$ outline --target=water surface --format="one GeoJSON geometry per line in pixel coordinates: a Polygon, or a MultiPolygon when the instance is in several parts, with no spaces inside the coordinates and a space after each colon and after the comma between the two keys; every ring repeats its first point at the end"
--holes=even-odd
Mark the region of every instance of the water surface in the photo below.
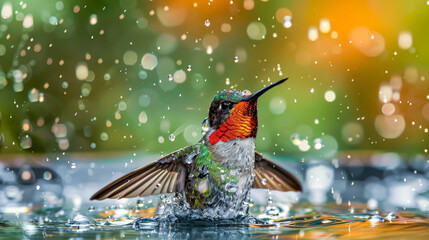
{"type": "Polygon", "coordinates": [[[297,215],[273,220],[279,217],[276,213],[271,215],[267,212],[254,215],[258,218],[264,219],[267,223],[259,224],[249,224],[231,221],[193,221],[170,223],[157,222],[151,219],[156,209],[152,208],[139,210],[119,208],[100,211],[94,210],[90,207],[88,211],[80,213],[63,210],[57,213],[40,215],[31,213],[11,214],[3,214],[0,224],[1,228],[0,239],[156,239],[219,239],[223,238],[248,239],[329,239],[337,238],[358,239],[407,239],[411,237],[415,239],[426,239],[429,234],[429,217],[415,211],[400,211],[393,213],[383,213],[355,207],[352,214],[348,205],[335,205],[314,206],[307,203],[300,203],[295,205],[288,214],[295,214],[297,215]],[[311,214],[301,215],[303,211],[311,214]]]}

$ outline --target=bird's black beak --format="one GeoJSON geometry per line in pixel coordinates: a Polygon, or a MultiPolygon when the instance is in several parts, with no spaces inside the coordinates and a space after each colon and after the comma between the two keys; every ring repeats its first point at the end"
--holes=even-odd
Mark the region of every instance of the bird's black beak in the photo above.
{"type": "Polygon", "coordinates": [[[270,85],[265,87],[262,89],[244,98],[242,101],[255,101],[262,95],[267,91],[272,88],[276,86],[281,84],[287,80],[289,79],[287,78],[285,78],[270,85]]]}

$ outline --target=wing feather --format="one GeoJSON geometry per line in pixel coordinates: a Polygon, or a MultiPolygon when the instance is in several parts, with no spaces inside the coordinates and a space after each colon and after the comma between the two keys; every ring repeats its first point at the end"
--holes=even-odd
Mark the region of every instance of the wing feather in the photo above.
{"type": "Polygon", "coordinates": [[[125,198],[130,198],[140,196],[149,196],[152,191],[147,189],[151,187],[155,187],[159,178],[165,172],[162,170],[157,169],[157,170],[146,176],[146,177],[142,178],[136,182],[135,182],[123,192],[123,196],[120,197],[125,198]]]}
{"type": "Polygon", "coordinates": [[[140,196],[147,196],[155,194],[167,193],[183,191],[185,183],[181,183],[180,181],[185,181],[185,177],[187,172],[187,165],[184,160],[193,150],[192,146],[189,146],[172,153],[154,162],[133,171],[112,182],[100,190],[91,197],[91,200],[102,200],[108,198],[114,199],[121,198],[130,198],[140,196]]]}
{"type": "Polygon", "coordinates": [[[274,190],[281,191],[302,191],[302,187],[298,180],[290,173],[285,170],[278,165],[271,161],[265,158],[261,155],[255,151],[255,169],[254,167],[255,178],[253,183],[252,188],[258,188],[274,190]]]}

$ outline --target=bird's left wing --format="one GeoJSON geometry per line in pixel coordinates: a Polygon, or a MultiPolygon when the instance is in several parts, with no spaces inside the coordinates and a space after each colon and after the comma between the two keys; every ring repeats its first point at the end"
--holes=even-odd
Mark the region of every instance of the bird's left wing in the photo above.
{"type": "Polygon", "coordinates": [[[255,165],[254,169],[255,177],[252,187],[253,188],[267,189],[281,191],[285,192],[288,191],[302,191],[301,185],[297,179],[290,173],[285,170],[281,167],[273,162],[265,158],[259,153],[255,152],[255,165]]]}
{"type": "Polygon", "coordinates": [[[158,160],[145,166],[135,170],[127,174],[112,182],[94,194],[90,199],[93,200],[128,198],[140,196],[141,197],[165,193],[180,192],[184,190],[185,184],[185,179],[187,170],[185,158],[189,157],[192,158],[197,156],[192,145],[169,154],[158,160]]]}

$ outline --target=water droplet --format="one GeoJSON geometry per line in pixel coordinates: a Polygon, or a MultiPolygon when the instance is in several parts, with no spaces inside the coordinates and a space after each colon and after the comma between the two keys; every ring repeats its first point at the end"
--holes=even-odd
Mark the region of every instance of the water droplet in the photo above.
{"type": "Polygon", "coordinates": [[[29,135],[25,135],[21,137],[20,145],[22,149],[28,149],[32,147],[32,140],[30,136],[29,135]]]}
{"type": "Polygon", "coordinates": [[[276,217],[280,215],[283,211],[283,209],[279,207],[275,206],[268,206],[265,211],[265,214],[272,217],[276,217]]]}
{"type": "Polygon", "coordinates": [[[137,207],[141,207],[140,208],[144,206],[144,204],[142,200],[137,200],[137,204],[136,202],[137,207]]]}
{"type": "Polygon", "coordinates": [[[80,214],[77,214],[73,219],[69,219],[67,223],[67,225],[69,225],[73,231],[85,231],[90,229],[90,225],[91,227],[93,224],[88,218],[80,214]]]}
{"type": "Polygon", "coordinates": [[[96,14],[92,14],[90,17],[90,24],[93,25],[97,24],[98,20],[98,19],[96,14]]]}
{"type": "Polygon", "coordinates": [[[265,184],[266,186],[267,180],[266,178],[262,178],[261,182],[264,186],[265,184]]]}
{"type": "Polygon", "coordinates": [[[163,193],[160,197],[161,202],[165,203],[167,199],[167,196],[164,194],[163,193]]]}
{"type": "Polygon", "coordinates": [[[170,142],[171,141],[175,141],[175,135],[174,134],[170,134],[169,137],[170,142]]]}
{"type": "Polygon", "coordinates": [[[118,104],[118,109],[121,111],[125,111],[127,108],[127,103],[124,101],[120,101],[118,104]]]}
{"type": "Polygon", "coordinates": [[[234,183],[227,183],[225,186],[225,190],[229,193],[234,193],[238,190],[238,186],[234,183]]]}
{"type": "Polygon", "coordinates": [[[245,96],[251,95],[251,92],[248,90],[244,90],[243,92],[242,90],[242,95],[245,96]]]}
{"type": "Polygon", "coordinates": [[[396,218],[398,217],[392,212],[391,212],[383,219],[390,221],[391,221],[396,218]]]}
{"type": "Polygon", "coordinates": [[[189,66],[188,64],[187,69],[188,72],[192,70],[192,66],[190,64],[189,66]]]}
{"type": "Polygon", "coordinates": [[[292,16],[287,15],[287,17],[286,15],[283,19],[283,26],[286,28],[290,28],[292,25],[292,16]]]}
{"type": "Polygon", "coordinates": [[[106,132],[102,132],[100,135],[100,139],[103,141],[107,141],[109,138],[108,134],[106,132]]]}
{"type": "Polygon", "coordinates": [[[45,171],[43,174],[43,178],[48,181],[52,179],[52,173],[49,171],[45,171]]]}
{"type": "Polygon", "coordinates": [[[205,135],[209,129],[210,128],[209,123],[208,117],[207,119],[206,117],[202,123],[202,134],[205,135]]]}
{"type": "Polygon", "coordinates": [[[140,218],[135,221],[133,227],[136,231],[141,231],[154,230],[155,228],[159,226],[160,222],[151,218],[140,218]]]}
{"type": "Polygon", "coordinates": [[[239,60],[238,56],[236,56],[235,55],[234,60],[235,63],[239,62],[239,60]]]}
{"type": "Polygon", "coordinates": [[[383,222],[385,221],[384,218],[378,215],[372,215],[374,216],[370,216],[368,220],[370,223],[374,223],[383,222]]]}
{"type": "Polygon", "coordinates": [[[291,135],[291,140],[293,144],[297,146],[300,145],[300,144],[302,140],[303,139],[301,135],[297,133],[291,135]]]}
{"type": "Polygon", "coordinates": [[[211,26],[210,25],[210,21],[208,19],[204,21],[206,22],[203,24],[207,27],[211,26]]]}
{"type": "MultiPolygon", "coordinates": [[[[191,164],[193,162],[194,158],[197,154],[197,151],[195,151],[191,153],[186,157],[185,161],[187,164],[191,164]]],[[[194,176],[191,172],[189,175],[190,178],[193,178],[194,176]]]]}
{"type": "Polygon", "coordinates": [[[22,125],[22,129],[24,132],[28,132],[31,131],[32,125],[31,127],[31,123],[28,119],[24,119],[22,125]]]}
{"type": "Polygon", "coordinates": [[[35,88],[31,89],[28,93],[28,98],[30,102],[38,102],[39,100],[39,91],[35,88]]]}
{"type": "Polygon", "coordinates": [[[173,80],[173,78],[172,74],[168,74],[168,80],[171,81],[173,80]]]}
{"type": "Polygon", "coordinates": [[[270,197],[268,197],[268,204],[272,204],[273,203],[273,199],[270,195],[270,197]]]}
{"type": "Polygon", "coordinates": [[[62,84],[62,87],[65,89],[67,89],[69,86],[68,82],[66,81],[65,80],[62,84]]]}
{"type": "Polygon", "coordinates": [[[317,150],[320,150],[323,146],[323,140],[320,138],[315,138],[313,144],[314,144],[314,148],[317,150]]]}
{"type": "Polygon", "coordinates": [[[40,102],[44,102],[45,99],[44,94],[45,93],[41,93],[40,92],[38,101],[40,102]]]}
{"type": "Polygon", "coordinates": [[[91,205],[88,209],[89,212],[93,212],[95,209],[95,207],[91,205]]]}
{"type": "Polygon", "coordinates": [[[107,73],[104,75],[104,79],[107,81],[110,80],[111,76],[109,73],[107,73]]]}

